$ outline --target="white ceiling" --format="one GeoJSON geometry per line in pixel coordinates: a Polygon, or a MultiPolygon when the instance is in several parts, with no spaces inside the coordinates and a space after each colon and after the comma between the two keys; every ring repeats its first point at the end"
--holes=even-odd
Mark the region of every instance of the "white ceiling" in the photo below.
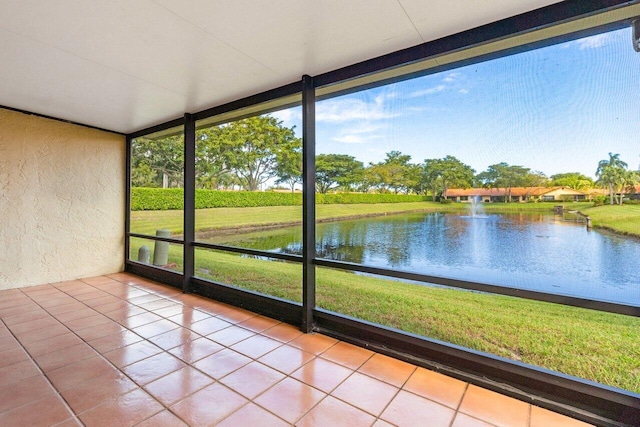
{"type": "Polygon", "coordinates": [[[134,131],[182,116],[186,112],[195,112],[299,80],[303,74],[316,75],[388,53],[472,28],[554,3],[559,0],[206,0],[0,0],[0,105],[125,133],[134,131]]]}

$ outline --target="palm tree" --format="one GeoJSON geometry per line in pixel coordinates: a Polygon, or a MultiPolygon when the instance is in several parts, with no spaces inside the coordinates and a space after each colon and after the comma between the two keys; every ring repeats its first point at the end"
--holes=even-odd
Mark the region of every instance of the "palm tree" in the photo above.
{"type": "Polygon", "coordinates": [[[620,154],[613,154],[609,152],[609,160],[601,160],[598,164],[596,175],[600,184],[609,188],[610,204],[614,205],[614,197],[619,187],[625,184],[627,172],[627,163],[619,159],[620,154]]]}
{"type": "MultiPolygon", "coordinates": [[[[621,184],[622,192],[627,193],[633,193],[636,191],[635,187],[640,181],[640,172],[636,171],[625,171],[621,184]]],[[[622,193],[619,199],[619,204],[622,205],[623,200],[622,193]]]]}

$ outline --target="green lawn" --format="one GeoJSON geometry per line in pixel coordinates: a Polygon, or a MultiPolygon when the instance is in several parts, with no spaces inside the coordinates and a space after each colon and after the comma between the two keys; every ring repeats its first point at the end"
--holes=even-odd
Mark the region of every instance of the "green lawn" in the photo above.
{"type": "MultiPolygon", "coordinates": [[[[635,392],[640,392],[640,319],[631,317],[498,295],[416,285],[323,268],[317,268],[317,305],[322,308],[409,332],[490,353],[635,392]]],[[[227,253],[196,249],[196,275],[251,290],[297,302],[301,302],[301,264],[266,261],[227,253]]],[[[169,261],[181,265],[181,247],[171,247],[169,261]]],[[[137,252],[142,239],[132,239],[132,255],[137,252]]]]}
{"type": "MultiPolygon", "coordinates": [[[[197,209],[196,214],[196,225],[197,231],[202,231],[222,228],[277,224],[290,224],[302,222],[302,206],[268,206],[266,207],[225,208],[197,209]]],[[[436,211],[449,210],[453,208],[462,209],[466,207],[459,205],[447,205],[431,202],[417,202],[413,203],[348,204],[320,205],[316,207],[316,216],[318,220],[336,219],[370,215],[383,215],[387,213],[397,213],[415,211],[436,211]]],[[[169,211],[137,211],[131,212],[131,232],[154,235],[157,228],[167,228],[174,234],[181,234],[183,229],[183,215],[182,211],[167,210],[169,211]]]]}
{"type": "Polygon", "coordinates": [[[589,216],[592,220],[593,227],[601,227],[622,234],[636,236],[640,237],[640,205],[624,205],[620,206],[614,205],[604,205],[604,206],[581,208],[581,212],[589,216]]]}

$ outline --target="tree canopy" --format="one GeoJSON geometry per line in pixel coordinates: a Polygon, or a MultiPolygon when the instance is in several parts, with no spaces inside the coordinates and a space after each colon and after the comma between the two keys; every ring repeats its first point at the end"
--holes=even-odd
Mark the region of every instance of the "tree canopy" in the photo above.
{"type": "Polygon", "coordinates": [[[517,165],[509,165],[506,161],[488,166],[486,171],[482,172],[476,176],[477,182],[482,186],[488,188],[504,188],[506,192],[505,196],[507,201],[511,201],[511,190],[515,187],[531,187],[546,186],[548,182],[547,177],[541,172],[533,171],[529,168],[517,165]]]}
{"type": "Polygon", "coordinates": [[[620,159],[620,155],[609,152],[608,159],[601,160],[598,164],[596,175],[598,179],[597,183],[609,189],[610,204],[613,205],[617,203],[621,205],[623,201],[623,193],[631,189],[634,185],[640,181],[640,173],[637,171],[631,171],[627,170],[627,163],[620,159]]]}
{"type": "Polygon", "coordinates": [[[559,186],[568,187],[580,191],[587,190],[594,187],[594,180],[578,172],[569,172],[565,173],[555,174],[550,177],[552,186],[559,186]]]}
{"type": "Polygon", "coordinates": [[[132,144],[132,159],[131,182],[132,186],[141,187],[182,187],[183,181],[184,147],[183,135],[173,136],[160,139],[135,138],[132,144]]]}
{"type": "Polygon", "coordinates": [[[286,184],[291,190],[293,193],[296,185],[302,183],[302,173],[303,163],[302,148],[301,145],[288,150],[280,150],[277,157],[277,164],[276,173],[278,178],[276,182],[278,184],[286,184]]]}
{"type": "Polygon", "coordinates": [[[276,118],[268,115],[246,118],[216,127],[211,129],[211,137],[207,139],[214,147],[220,149],[221,162],[235,173],[241,186],[250,191],[257,191],[261,184],[278,175],[279,161],[290,160],[294,157],[283,155],[287,152],[299,150],[301,146],[301,140],[295,137],[293,129],[284,127],[276,118]]]}
{"type": "Polygon", "coordinates": [[[391,151],[386,154],[386,158],[381,162],[368,165],[365,176],[366,186],[376,188],[380,191],[390,191],[396,194],[401,192],[408,193],[416,188],[420,179],[418,166],[414,164],[410,163],[411,156],[403,154],[398,151],[391,151]]]}
{"type": "MultiPolygon", "coordinates": [[[[201,129],[196,132],[196,187],[210,189],[233,187],[237,185],[247,190],[254,191],[270,179],[277,177],[292,187],[301,180],[301,140],[295,136],[294,129],[285,127],[274,117],[266,115],[247,118],[217,126],[201,129]]],[[[136,138],[132,145],[132,185],[139,187],[179,187],[183,186],[184,150],[183,135],[154,139],[136,138]]]]}
{"type": "Polygon", "coordinates": [[[318,192],[325,193],[331,189],[339,187],[350,189],[356,185],[362,180],[363,174],[363,163],[357,160],[352,156],[341,154],[320,154],[316,156],[316,188],[318,192]]]}
{"type": "Polygon", "coordinates": [[[455,157],[449,155],[441,159],[426,159],[424,163],[423,178],[426,187],[431,189],[431,193],[433,196],[441,194],[446,198],[446,191],[450,188],[468,188],[473,185],[475,170],[463,163],[455,157]]]}

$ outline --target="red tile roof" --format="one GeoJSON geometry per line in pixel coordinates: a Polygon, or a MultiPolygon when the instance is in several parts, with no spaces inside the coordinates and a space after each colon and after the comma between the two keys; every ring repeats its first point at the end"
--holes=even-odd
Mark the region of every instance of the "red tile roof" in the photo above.
{"type": "MultiPolygon", "coordinates": [[[[512,187],[510,191],[511,197],[528,196],[540,196],[556,190],[564,190],[563,194],[574,195],[585,195],[586,193],[575,190],[568,187],[512,187]]],[[[509,193],[507,188],[469,188],[467,189],[449,189],[445,192],[446,197],[458,197],[465,196],[469,197],[474,196],[483,196],[498,197],[505,196],[509,193]]]]}

